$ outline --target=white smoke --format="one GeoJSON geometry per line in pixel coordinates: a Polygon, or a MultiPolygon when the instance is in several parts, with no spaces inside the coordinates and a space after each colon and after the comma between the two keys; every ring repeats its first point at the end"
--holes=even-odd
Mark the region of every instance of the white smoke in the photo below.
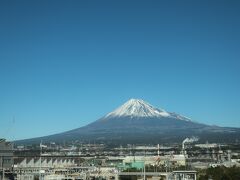
{"type": "Polygon", "coordinates": [[[190,137],[192,138],[188,138],[184,139],[183,144],[187,143],[191,143],[199,140],[199,138],[197,137],[190,137]]]}
{"type": "Polygon", "coordinates": [[[197,137],[193,137],[189,138],[184,139],[183,143],[182,141],[182,151],[184,155],[185,146],[185,143],[192,143],[196,141],[198,141],[199,138],[197,137]]]}

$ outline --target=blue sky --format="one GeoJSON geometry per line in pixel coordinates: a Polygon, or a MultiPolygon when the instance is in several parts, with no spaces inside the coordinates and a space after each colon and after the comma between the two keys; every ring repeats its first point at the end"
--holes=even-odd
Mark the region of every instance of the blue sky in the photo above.
{"type": "Polygon", "coordinates": [[[145,100],[155,106],[185,115],[199,122],[224,126],[240,127],[240,10],[240,1],[202,1],[102,1],[16,1],[2,0],[0,4],[0,136],[10,140],[35,137],[61,132],[82,126],[94,121],[117,107],[131,98],[139,98],[145,100]]]}

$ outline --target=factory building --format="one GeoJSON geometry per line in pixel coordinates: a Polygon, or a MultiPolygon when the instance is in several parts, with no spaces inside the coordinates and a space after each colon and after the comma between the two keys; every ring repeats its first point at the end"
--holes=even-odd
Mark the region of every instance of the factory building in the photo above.
{"type": "Polygon", "coordinates": [[[157,156],[128,156],[124,158],[123,162],[123,166],[127,167],[134,167],[138,169],[142,168],[144,165],[142,164],[149,165],[163,165],[167,163],[170,165],[175,166],[184,166],[186,165],[186,161],[185,156],[180,154],[181,155],[175,155],[157,156]]]}

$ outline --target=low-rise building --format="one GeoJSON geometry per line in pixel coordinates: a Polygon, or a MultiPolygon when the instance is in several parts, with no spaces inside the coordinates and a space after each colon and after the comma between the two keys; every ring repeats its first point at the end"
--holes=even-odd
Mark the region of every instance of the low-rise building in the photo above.
{"type": "Polygon", "coordinates": [[[180,155],[174,155],[156,156],[127,156],[123,161],[123,165],[127,167],[129,166],[131,167],[135,167],[136,164],[136,168],[144,166],[141,164],[150,165],[162,165],[166,164],[174,166],[185,166],[186,164],[186,159],[184,155],[178,154],[180,155]]]}
{"type": "Polygon", "coordinates": [[[13,143],[9,142],[8,142],[4,139],[0,139],[0,172],[1,170],[0,175],[0,179],[2,179],[4,174],[4,172],[10,172],[12,170],[13,164],[13,143]]]}

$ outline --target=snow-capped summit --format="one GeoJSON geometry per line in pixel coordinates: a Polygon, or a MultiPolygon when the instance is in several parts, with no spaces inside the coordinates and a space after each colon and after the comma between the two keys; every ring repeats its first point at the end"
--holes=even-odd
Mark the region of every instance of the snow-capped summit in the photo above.
{"type": "Polygon", "coordinates": [[[162,109],[159,109],[154,107],[150,104],[140,99],[131,99],[125,103],[121,106],[112,112],[106,115],[105,118],[114,117],[154,117],[171,117],[176,119],[185,120],[186,120],[186,118],[177,114],[171,113],[168,112],[162,109]]]}
{"type": "Polygon", "coordinates": [[[170,115],[166,111],[158,109],[154,107],[148,103],[143,101],[144,100],[136,99],[131,99],[125,103],[121,106],[112,112],[106,115],[106,117],[118,117],[122,116],[139,117],[167,117],[170,115]]]}

